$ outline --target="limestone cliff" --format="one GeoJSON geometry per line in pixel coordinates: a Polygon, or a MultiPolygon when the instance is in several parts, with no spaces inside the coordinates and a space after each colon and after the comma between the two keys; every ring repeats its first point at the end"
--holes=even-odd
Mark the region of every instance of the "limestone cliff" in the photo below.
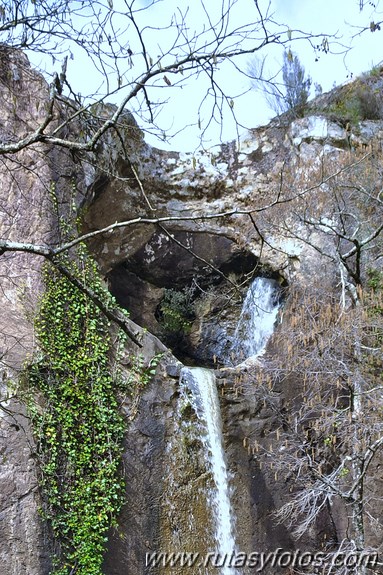
{"type": "MultiPolygon", "coordinates": [[[[240,142],[232,142],[193,154],[160,151],[147,145],[129,114],[123,126],[124,144],[111,132],[106,134],[95,152],[80,157],[40,144],[3,158],[1,187],[1,236],[6,239],[48,245],[60,243],[59,228],[49,194],[52,185],[58,192],[60,210],[76,209],[81,221],[81,232],[90,233],[118,222],[141,220],[89,238],[88,245],[111,292],[130,311],[133,329],[147,328],[143,352],[145,359],[160,351],[164,354],[154,379],[134,402],[127,400],[124,406],[128,422],[124,448],[124,471],[126,478],[126,503],[117,528],[110,535],[105,561],[105,575],[136,575],[149,573],[144,564],[145,552],[160,550],[206,550],[208,544],[198,532],[198,524],[208,525],[208,512],[197,495],[205,471],[200,462],[200,444],[194,439],[171,448],[179,437],[179,397],[178,376],[182,361],[216,368],[221,393],[226,442],[241,551],[293,549],[299,544],[287,525],[277,523],[270,513],[287,501],[293,486],[281,479],[271,466],[260,465],[256,449],[280,449],[277,430],[283,407],[301,396],[303,383],[298,376],[274,379],[273,402],[266,403],[260,392],[263,367],[246,362],[234,366],[226,356],[250,278],[260,274],[277,280],[283,290],[284,307],[266,358],[275,358],[296,326],[300,301],[288,296],[299,290],[316,290],[319,284],[347,307],[366,279],[367,267],[381,265],[381,244],[378,233],[369,243],[361,267],[359,247],[379,226],[381,199],[375,192],[379,184],[383,122],[379,120],[350,121],[327,113],[323,104],[306,117],[290,121],[277,119],[244,135],[240,142]],[[164,302],[169,290],[178,295],[176,312],[183,323],[171,326],[166,322],[164,302]],[[364,195],[365,204],[353,196],[350,221],[344,222],[342,214],[347,212],[341,193],[345,186],[364,195]],[[367,205],[368,197],[377,199],[373,205],[367,205]]],[[[1,254],[1,303],[2,371],[1,450],[2,454],[0,511],[2,518],[0,553],[3,575],[48,575],[53,542],[38,512],[40,503],[33,439],[24,407],[18,400],[18,378],[22,365],[34,352],[33,319],[41,287],[40,258],[30,254],[1,254]]],[[[1,51],[5,72],[0,79],[3,141],[15,141],[38,124],[49,90],[41,77],[32,71],[23,55],[6,51],[1,51]]],[[[304,536],[302,546],[316,550],[328,540],[341,541],[348,529],[346,513],[341,506],[332,510],[325,508],[304,536]]],[[[367,529],[368,545],[375,546],[382,532],[379,524],[367,529]]],[[[381,497],[381,480],[371,496],[381,497]]],[[[57,121],[65,113],[57,109],[57,121]]]]}

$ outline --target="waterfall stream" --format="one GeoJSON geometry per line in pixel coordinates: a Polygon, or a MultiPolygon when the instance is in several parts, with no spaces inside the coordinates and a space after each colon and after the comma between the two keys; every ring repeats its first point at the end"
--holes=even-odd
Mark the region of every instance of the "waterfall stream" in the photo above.
{"type": "MultiPolygon", "coordinates": [[[[181,371],[180,377],[181,395],[187,389],[192,396],[190,400],[199,420],[201,439],[205,452],[205,458],[215,486],[208,491],[208,504],[212,512],[215,533],[212,533],[218,562],[214,566],[219,568],[218,575],[238,575],[238,570],[230,566],[230,560],[237,550],[234,532],[235,522],[230,496],[229,474],[225,460],[219,399],[213,370],[197,367],[184,367],[181,371]]],[[[250,286],[244,301],[238,324],[233,337],[230,352],[230,360],[237,363],[245,359],[262,354],[273,331],[279,307],[280,289],[278,283],[272,279],[257,277],[250,286]]]]}
{"type": "MultiPolygon", "coordinates": [[[[215,376],[212,371],[204,368],[185,368],[181,372],[181,381],[184,381],[192,392],[193,396],[192,402],[202,427],[202,441],[206,451],[208,462],[215,486],[210,495],[210,504],[215,520],[215,533],[216,547],[215,552],[219,555],[221,561],[226,556],[229,560],[235,550],[234,521],[230,499],[229,476],[225,460],[222,432],[222,425],[219,399],[215,381],[215,376]]],[[[220,572],[221,575],[234,575],[238,572],[227,565],[223,565],[220,572]]]]}
{"type": "Polygon", "coordinates": [[[279,301],[280,289],[278,283],[272,279],[261,277],[257,277],[253,281],[248,290],[244,300],[238,324],[235,331],[232,344],[230,351],[230,358],[233,363],[238,363],[250,357],[255,357],[260,355],[264,352],[267,343],[273,332],[279,308],[279,301]]]}

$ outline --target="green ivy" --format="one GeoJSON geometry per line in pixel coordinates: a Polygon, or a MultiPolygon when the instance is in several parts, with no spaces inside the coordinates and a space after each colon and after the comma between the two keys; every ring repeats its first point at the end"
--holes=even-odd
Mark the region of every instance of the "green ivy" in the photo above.
{"type": "Polygon", "coordinates": [[[382,290],[383,288],[383,272],[377,269],[371,268],[367,271],[368,280],[367,283],[368,287],[374,290],[375,291],[382,290]]]}
{"type": "Polygon", "coordinates": [[[367,285],[371,292],[367,295],[367,299],[368,311],[370,315],[379,316],[383,316],[383,272],[379,270],[375,269],[369,269],[367,272],[368,278],[367,285]]]}
{"type": "Polygon", "coordinates": [[[194,291],[193,287],[185,287],[181,292],[173,289],[165,289],[165,292],[159,308],[160,316],[159,320],[162,327],[167,335],[173,335],[186,334],[190,332],[195,315],[193,301],[194,291]]]}
{"type": "Polygon", "coordinates": [[[375,348],[378,352],[373,354],[368,354],[368,363],[371,369],[381,378],[382,364],[382,356],[379,352],[383,342],[383,332],[381,319],[383,315],[383,272],[379,269],[371,268],[367,270],[367,277],[366,288],[364,291],[363,298],[370,325],[365,336],[368,338],[368,347],[371,349],[375,348]]]}
{"type": "MultiPolygon", "coordinates": [[[[124,487],[121,471],[121,454],[125,423],[120,413],[117,395],[118,384],[110,369],[111,340],[109,323],[96,306],[67,279],[58,273],[52,264],[44,270],[45,290],[35,324],[42,357],[29,368],[29,380],[33,398],[39,396],[38,403],[30,403],[30,410],[38,445],[45,518],[50,522],[54,535],[60,546],[54,570],[54,575],[100,575],[108,529],[113,525],[123,503],[124,487]]],[[[94,263],[81,246],[75,259],[65,258],[66,266],[97,294],[103,291],[94,263]]]]}

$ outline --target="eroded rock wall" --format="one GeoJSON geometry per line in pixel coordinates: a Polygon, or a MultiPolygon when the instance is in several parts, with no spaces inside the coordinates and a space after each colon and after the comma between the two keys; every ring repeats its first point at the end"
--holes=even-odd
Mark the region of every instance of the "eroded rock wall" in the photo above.
{"type": "MultiPolygon", "coordinates": [[[[350,134],[339,124],[323,116],[311,116],[286,125],[276,122],[248,133],[239,143],[224,144],[214,153],[204,151],[194,154],[169,153],[148,147],[133,123],[127,123],[125,148],[111,134],[107,134],[92,157],[83,159],[37,145],[3,161],[1,188],[1,236],[14,241],[48,244],[61,240],[49,192],[54,186],[63,210],[77,206],[86,232],[98,230],[118,221],[143,220],[95,237],[88,243],[104,277],[122,305],[131,309],[133,321],[160,335],[157,310],[166,288],[183,288],[196,278],[202,290],[212,290],[201,305],[187,341],[189,357],[215,367],[214,346],[223,332],[233,329],[240,306],[236,298],[217,307],[212,303],[216,294],[230,294],[230,285],[223,284],[222,274],[244,283],[238,295],[242,296],[251,275],[264,274],[276,279],[287,288],[296,284],[309,286],[319,281],[334,285],[336,268],[312,246],[328,247],[322,231],[309,229],[289,212],[288,196],[292,188],[298,193],[323,183],[323,166],[340,167],[352,156],[350,134]],[[213,326],[218,316],[221,325],[213,326]]],[[[144,553],[175,544],[178,526],[185,533],[191,508],[195,514],[188,544],[204,535],[195,531],[198,522],[209,525],[209,519],[196,496],[204,472],[199,465],[200,447],[197,442],[183,443],[172,453],[172,446],[180,436],[177,426],[178,378],[179,365],[170,352],[150,332],[144,338],[144,355],[148,358],[159,352],[165,353],[154,380],[135,401],[125,405],[129,426],[125,441],[124,462],[127,488],[126,501],[118,529],[112,532],[105,564],[105,574],[143,575],[150,572],[144,567],[144,553]]],[[[276,526],[269,513],[286,499],[287,486],[270,471],[261,468],[248,440],[261,441],[275,426],[275,413],[249,393],[241,393],[241,379],[246,378],[246,365],[233,370],[218,371],[229,466],[233,476],[233,496],[241,551],[295,547],[295,543],[285,526],[276,526]]],[[[51,541],[38,513],[39,501],[33,442],[23,406],[9,402],[1,418],[1,518],[0,554],[3,575],[46,575],[50,568],[51,541]]],[[[34,256],[14,253],[0,256],[2,290],[0,294],[4,395],[11,393],[21,367],[34,350],[33,316],[41,286],[41,261],[34,256]]],[[[4,52],[0,89],[3,141],[16,141],[43,119],[48,99],[48,89],[42,78],[31,71],[23,55],[4,52]]],[[[379,146],[383,129],[380,122],[364,122],[352,137],[353,147],[379,146]]],[[[333,528],[324,517],[321,533],[330,536],[333,528]]],[[[313,529],[305,543],[310,545],[319,533],[313,529]]],[[[255,384],[253,371],[245,389],[255,384]]],[[[200,548],[208,547],[208,536],[200,548]]]]}
{"type": "MultiPolygon", "coordinates": [[[[38,512],[41,502],[39,494],[33,442],[24,406],[12,398],[17,389],[17,382],[24,364],[31,356],[34,350],[33,316],[41,287],[40,273],[42,261],[30,253],[3,253],[0,259],[1,288],[0,293],[1,321],[0,336],[1,358],[2,400],[8,398],[1,413],[0,422],[1,433],[0,506],[0,545],[1,571],[7,575],[45,575],[49,572],[51,547],[48,531],[38,512]]],[[[54,216],[47,192],[59,173],[55,169],[60,162],[60,169],[64,172],[68,169],[59,154],[46,152],[40,145],[20,151],[17,155],[2,156],[0,194],[0,234],[2,238],[16,242],[43,244],[51,242],[55,236],[54,216]]],[[[1,140],[6,143],[12,143],[23,138],[43,120],[48,105],[48,93],[46,85],[42,78],[30,69],[27,59],[19,52],[10,52],[2,45],[0,52],[2,73],[0,80],[0,102],[2,117],[1,140]]]]}

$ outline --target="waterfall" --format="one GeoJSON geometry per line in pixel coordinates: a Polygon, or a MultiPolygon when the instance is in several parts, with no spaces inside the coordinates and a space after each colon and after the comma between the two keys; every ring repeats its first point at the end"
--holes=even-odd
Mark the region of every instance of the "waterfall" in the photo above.
{"type": "MultiPolygon", "coordinates": [[[[216,554],[218,561],[213,566],[217,575],[237,575],[240,571],[230,566],[230,560],[234,557],[237,550],[234,531],[235,523],[230,498],[229,474],[226,464],[223,443],[220,407],[214,372],[208,369],[196,367],[183,367],[180,376],[180,397],[193,407],[199,423],[196,429],[203,444],[206,466],[212,477],[212,487],[207,490],[207,502],[212,514],[211,541],[216,548],[210,550],[216,554]]],[[[231,343],[230,359],[238,363],[249,357],[259,356],[265,349],[267,342],[273,331],[279,307],[280,291],[279,285],[275,280],[259,277],[254,280],[249,288],[242,307],[240,318],[231,343]]]]}
{"type": "Polygon", "coordinates": [[[280,289],[278,283],[274,280],[262,277],[257,277],[250,286],[247,292],[242,308],[238,324],[235,331],[231,348],[229,353],[230,359],[233,363],[238,363],[250,357],[259,356],[264,352],[268,340],[273,332],[275,323],[279,308],[279,303],[280,289]]]}
{"type": "MultiPolygon", "coordinates": [[[[212,474],[215,486],[210,493],[210,504],[214,515],[216,548],[214,551],[222,558],[226,556],[228,562],[235,549],[234,522],[230,500],[229,475],[226,464],[223,445],[222,428],[219,399],[216,387],[214,373],[210,370],[203,368],[189,368],[185,367],[181,371],[180,381],[187,384],[193,395],[192,403],[202,427],[202,441],[205,449],[209,467],[212,474]]],[[[238,571],[226,565],[221,567],[221,575],[235,575],[238,571]]]]}

